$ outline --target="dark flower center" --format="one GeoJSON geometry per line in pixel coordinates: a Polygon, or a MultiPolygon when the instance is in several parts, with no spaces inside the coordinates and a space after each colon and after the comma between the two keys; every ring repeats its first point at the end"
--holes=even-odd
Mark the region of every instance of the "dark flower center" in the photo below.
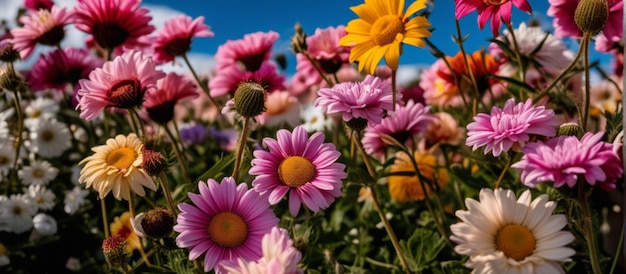
{"type": "Polygon", "coordinates": [[[37,39],[37,42],[41,44],[51,46],[55,46],[59,44],[64,38],[65,33],[64,30],[63,26],[55,26],[50,30],[42,35],[37,39]]]}
{"type": "Polygon", "coordinates": [[[191,40],[190,38],[184,38],[180,37],[172,40],[168,43],[165,46],[165,51],[169,54],[173,56],[181,56],[185,54],[186,52],[190,50],[191,40]]]}
{"type": "Polygon", "coordinates": [[[262,64],[264,60],[265,54],[265,52],[258,52],[258,53],[245,56],[244,56],[237,60],[239,62],[244,66],[246,71],[254,72],[255,71],[259,70],[259,69],[262,64]]]}
{"type": "Polygon", "coordinates": [[[141,82],[137,79],[128,80],[124,80],[114,85],[109,91],[108,96],[111,103],[113,107],[117,107],[126,109],[141,105],[143,100],[143,96],[145,91],[141,86],[141,82]]]}
{"type": "Polygon", "coordinates": [[[98,24],[94,25],[92,29],[92,34],[96,43],[102,47],[107,49],[111,49],[121,45],[126,41],[129,36],[129,32],[117,23],[109,22],[105,22],[98,24]]]}

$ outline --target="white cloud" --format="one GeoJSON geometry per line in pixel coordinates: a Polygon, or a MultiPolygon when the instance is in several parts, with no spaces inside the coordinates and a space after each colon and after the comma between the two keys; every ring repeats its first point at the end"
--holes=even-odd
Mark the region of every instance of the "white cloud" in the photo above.
{"type": "Polygon", "coordinates": [[[150,12],[149,14],[152,18],[151,24],[158,30],[163,27],[165,21],[172,18],[184,13],[183,12],[164,5],[157,5],[143,4],[142,7],[148,8],[150,12]]]}
{"type": "MultiPolygon", "coordinates": [[[[216,62],[212,55],[201,53],[196,53],[192,52],[187,54],[187,56],[193,68],[200,76],[204,75],[205,76],[209,74],[214,66],[216,62]]],[[[181,58],[177,58],[175,64],[171,62],[160,66],[158,68],[166,72],[175,72],[181,74],[185,74],[190,73],[189,69],[181,58]]]]}
{"type": "Polygon", "coordinates": [[[419,79],[419,77],[424,70],[431,66],[428,64],[409,64],[405,65],[399,65],[396,76],[397,84],[401,86],[405,86],[419,79]]]}

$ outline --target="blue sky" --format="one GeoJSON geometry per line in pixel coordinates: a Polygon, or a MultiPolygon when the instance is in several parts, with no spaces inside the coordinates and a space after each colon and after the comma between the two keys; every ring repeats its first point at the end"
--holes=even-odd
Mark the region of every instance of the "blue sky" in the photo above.
{"type": "MultiPolygon", "coordinates": [[[[292,55],[289,50],[289,40],[293,33],[293,26],[298,21],[307,33],[312,34],[316,28],[325,28],[329,26],[345,25],[357,16],[348,8],[363,3],[363,0],[322,0],[312,1],[278,0],[263,1],[249,0],[205,1],[144,0],[143,3],[151,6],[156,5],[163,5],[183,12],[192,17],[204,16],[206,24],[210,26],[215,34],[213,38],[195,39],[192,51],[210,54],[214,54],[218,46],[230,39],[238,39],[247,33],[272,30],[280,33],[280,38],[274,48],[274,52],[292,55]]],[[[438,0],[432,9],[431,22],[435,29],[430,40],[449,56],[457,53],[459,49],[457,44],[452,41],[452,36],[456,34],[456,30],[454,22],[454,0],[438,0]]],[[[492,38],[489,24],[484,30],[479,30],[476,21],[478,15],[474,12],[460,20],[462,35],[470,35],[465,45],[467,51],[472,51],[488,46],[487,39],[492,38]]],[[[405,45],[403,54],[400,59],[401,65],[420,64],[432,64],[436,59],[425,49],[405,45]]],[[[533,17],[542,21],[547,30],[551,27],[551,17],[545,16],[548,6],[547,1],[532,1],[533,17]]],[[[516,25],[531,18],[530,16],[514,8],[513,20],[516,25]]],[[[293,69],[295,60],[290,57],[288,65],[293,69]]],[[[593,58],[602,57],[604,62],[608,62],[608,55],[601,55],[593,58]]]]}

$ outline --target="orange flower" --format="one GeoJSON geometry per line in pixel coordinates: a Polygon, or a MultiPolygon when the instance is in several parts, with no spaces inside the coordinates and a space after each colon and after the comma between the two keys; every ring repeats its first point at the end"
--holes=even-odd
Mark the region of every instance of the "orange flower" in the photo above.
{"type": "MultiPolygon", "coordinates": [[[[400,175],[393,175],[388,177],[388,184],[390,196],[399,202],[419,201],[424,199],[425,197],[419,178],[417,174],[412,176],[400,175]]],[[[416,151],[414,157],[421,175],[432,182],[436,182],[441,187],[445,186],[448,180],[448,175],[445,169],[437,167],[437,158],[432,154],[423,154],[416,151]]],[[[396,159],[390,170],[391,173],[404,172],[415,172],[414,166],[406,153],[400,152],[396,154],[396,159]]],[[[431,197],[431,189],[425,181],[424,185],[427,191],[428,196],[431,197]]]]}

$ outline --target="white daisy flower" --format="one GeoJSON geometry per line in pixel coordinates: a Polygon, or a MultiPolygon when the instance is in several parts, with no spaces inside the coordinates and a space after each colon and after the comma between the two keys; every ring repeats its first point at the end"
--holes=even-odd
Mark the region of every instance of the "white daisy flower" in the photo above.
{"type": "Polygon", "coordinates": [[[57,114],[59,110],[59,106],[58,102],[52,99],[45,97],[38,96],[35,100],[31,101],[29,105],[24,109],[25,116],[24,125],[30,128],[34,127],[38,124],[40,119],[48,120],[54,118],[57,114]]]}
{"type": "Polygon", "coordinates": [[[79,186],[75,186],[71,191],[65,191],[64,208],[65,212],[71,215],[78,211],[78,210],[85,202],[85,198],[88,196],[89,192],[83,189],[79,186]]]}
{"type": "Polygon", "coordinates": [[[55,219],[51,216],[43,213],[39,213],[33,217],[33,225],[35,230],[38,235],[43,236],[49,236],[53,235],[57,233],[57,223],[55,219]]]}
{"type": "Polygon", "coordinates": [[[53,119],[54,120],[43,121],[41,120],[35,127],[31,129],[30,137],[31,141],[30,145],[32,151],[43,157],[49,158],[58,157],[71,147],[71,133],[66,125],[53,119]]]}
{"type": "Polygon", "coordinates": [[[560,263],[570,261],[570,257],[576,254],[574,250],[566,246],[575,239],[571,232],[561,230],[568,224],[565,216],[561,214],[552,215],[557,203],[548,200],[548,196],[544,194],[531,201],[531,194],[529,190],[524,191],[517,200],[513,191],[501,189],[482,189],[479,195],[480,201],[468,198],[465,201],[468,211],[458,210],[455,215],[462,221],[450,226],[452,233],[450,239],[459,244],[454,248],[457,253],[470,256],[466,266],[473,269],[472,273],[565,273],[560,263]]]}
{"type": "MultiPolygon", "coordinates": [[[[522,22],[518,28],[513,31],[515,35],[520,53],[524,56],[529,56],[532,54],[534,60],[544,69],[551,74],[555,75],[568,66],[574,58],[574,53],[565,44],[562,39],[560,39],[551,34],[545,32],[538,26],[528,26],[522,22]]],[[[508,30],[504,30],[502,35],[495,39],[503,41],[509,45],[512,45],[512,37],[508,30]]],[[[494,42],[489,48],[497,55],[501,50],[494,42]]]]}
{"type": "Polygon", "coordinates": [[[15,194],[6,199],[6,197],[0,200],[0,230],[2,230],[19,234],[30,230],[33,226],[32,218],[37,212],[37,208],[26,195],[19,194],[15,194]]]}
{"type": "Polygon", "coordinates": [[[0,144],[0,175],[6,175],[13,167],[15,156],[15,152],[13,148],[10,144],[11,143],[4,143],[0,144]]]}
{"type": "Polygon", "coordinates": [[[31,162],[29,166],[24,166],[18,171],[18,175],[24,185],[47,185],[51,180],[55,179],[59,171],[58,169],[52,166],[49,162],[45,161],[40,161],[36,160],[31,162]]]}
{"type": "Polygon", "coordinates": [[[326,116],[322,108],[314,106],[313,103],[305,106],[301,113],[301,117],[304,122],[303,127],[307,132],[323,132],[327,130],[331,130],[334,124],[332,119],[326,116]]]}
{"type": "Polygon", "coordinates": [[[44,210],[48,210],[53,209],[56,196],[53,192],[42,185],[31,185],[26,189],[24,190],[25,194],[31,199],[32,203],[36,205],[39,209],[44,210]]]}

